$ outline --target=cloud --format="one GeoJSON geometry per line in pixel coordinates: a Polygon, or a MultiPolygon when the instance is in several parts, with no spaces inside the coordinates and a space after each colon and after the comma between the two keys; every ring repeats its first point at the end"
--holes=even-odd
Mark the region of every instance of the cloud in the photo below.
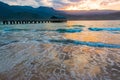
{"type": "MultiPolygon", "coordinates": [[[[71,2],[69,6],[66,6],[64,8],[61,9],[68,9],[68,10],[71,10],[71,9],[78,10],[78,9],[81,10],[82,9],[82,10],[89,10],[89,9],[113,9],[113,8],[116,9],[116,8],[114,8],[114,7],[112,8],[112,7],[111,8],[109,6],[114,5],[114,6],[117,5],[117,7],[120,7],[120,6],[118,6],[118,3],[120,5],[120,0],[69,0],[71,2]]],[[[118,8],[117,8],[118,9],[118,8]]],[[[119,10],[120,10],[120,9],[119,10]]]]}
{"type": "Polygon", "coordinates": [[[27,6],[31,6],[35,7],[39,6],[38,2],[37,2],[34,0],[0,0],[1,1],[9,4],[10,5],[16,5],[27,6]]]}
{"type": "Polygon", "coordinates": [[[104,1],[104,0],[101,2],[101,5],[105,6],[108,5],[116,4],[120,4],[120,0],[108,0],[104,1]]]}
{"type": "Polygon", "coordinates": [[[120,0],[0,0],[1,1],[7,3],[11,5],[20,5],[24,6],[24,5],[36,7],[43,6],[48,6],[53,7],[57,9],[66,9],[68,8],[71,9],[69,8],[73,9],[71,8],[78,9],[104,9],[111,8],[108,6],[114,5],[118,5],[116,6],[120,7],[119,4],[120,6],[120,0]]]}
{"type": "Polygon", "coordinates": [[[79,2],[84,1],[86,0],[68,0],[71,2],[79,2]]]}
{"type": "Polygon", "coordinates": [[[68,4],[70,3],[66,0],[67,1],[63,0],[51,0],[51,2],[53,5],[52,6],[56,8],[60,8],[66,6],[70,5],[68,4]]]}
{"type": "Polygon", "coordinates": [[[40,6],[51,6],[51,8],[53,4],[52,3],[50,0],[40,0],[36,1],[38,2],[40,6]]]}

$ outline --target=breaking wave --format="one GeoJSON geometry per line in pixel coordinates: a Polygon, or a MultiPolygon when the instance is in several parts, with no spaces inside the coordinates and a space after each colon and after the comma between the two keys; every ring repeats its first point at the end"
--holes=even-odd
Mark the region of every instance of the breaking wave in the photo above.
{"type": "Polygon", "coordinates": [[[70,44],[71,42],[71,44],[80,45],[85,45],[93,47],[100,47],[113,48],[120,48],[120,45],[116,44],[108,44],[100,42],[88,42],[80,41],[72,40],[66,39],[68,40],[50,40],[50,42],[54,42],[66,44],[70,44]]]}
{"type": "Polygon", "coordinates": [[[114,28],[116,27],[112,28],[98,28],[92,27],[87,29],[90,29],[88,30],[95,31],[120,31],[120,28],[118,27],[114,28]]]}
{"type": "Polygon", "coordinates": [[[81,32],[83,30],[80,28],[75,28],[71,29],[57,29],[56,31],[60,33],[72,33],[81,32]]]}

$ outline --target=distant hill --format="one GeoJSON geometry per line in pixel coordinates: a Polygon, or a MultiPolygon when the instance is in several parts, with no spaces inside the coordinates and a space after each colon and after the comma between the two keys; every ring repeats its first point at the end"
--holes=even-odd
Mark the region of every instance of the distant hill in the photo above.
{"type": "Polygon", "coordinates": [[[91,10],[87,11],[83,10],[73,11],[62,11],[56,10],[51,7],[39,6],[41,7],[35,8],[34,8],[30,6],[11,6],[5,3],[1,2],[0,3],[0,20],[9,19],[20,19],[18,20],[25,19],[49,19],[51,17],[57,15],[55,16],[60,16],[65,17],[70,20],[117,20],[115,19],[120,20],[120,11],[110,10],[91,10]]]}
{"type": "Polygon", "coordinates": [[[67,13],[65,14],[74,15],[89,15],[102,14],[106,14],[118,12],[119,11],[113,10],[64,10],[63,12],[67,13]]]}
{"type": "Polygon", "coordinates": [[[112,10],[91,10],[87,11],[85,10],[81,10],[79,11],[62,11],[65,13],[64,17],[65,15],[68,19],[73,20],[120,20],[120,11],[112,10]]]}

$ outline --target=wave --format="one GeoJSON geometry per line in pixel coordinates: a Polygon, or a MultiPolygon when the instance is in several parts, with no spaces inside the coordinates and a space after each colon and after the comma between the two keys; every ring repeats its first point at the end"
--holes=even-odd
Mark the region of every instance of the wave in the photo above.
{"type": "Polygon", "coordinates": [[[56,31],[60,33],[72,33],[81,32],[83,30],[80,28],[74,28],[70,29],[57,29],[56,31]]]}
{"type": "Polygon", "coordinates": [[[83,25],[72,25],[72,27],[86,27],[83,25]]]}
{"type": "Polygon", "coordinates": [[[5,32],[14,32],[27,31],[35,32],[40,31],[56,31],[54,30],[41,29],[14,29],[10,28],[6,28],[2,30],[5,32]]]}
{"type": "Polygon", "coordinates": [[[4,41],[0,41],[0,47],[6,45],[10,44],[11,43],[20,42],[17,40],[13,40],[9,41],[5,40],[4,41]]]}
{"type": "Polygon", "coordinates": [[[65,40],[49,40],[50,42],[54,42],[66,44],[70,44],[81,45],[85,45],[93,47],[98,47],[103,48],[101,47],[105,48],[103,47],[110,48],[120,48],[120,45],[118,44],[110,44],[99,42],[91,42],[79,41],[67,39],[63,39],[65,40]]]}
{"type": "Polygon", "coordinates": [[[117,28],[88,28],[89,30],[94,31],[120,31],[120,28],[116,27],[117,28]]]}
{"type": "Polygon", "coordinates": [[[17,31],[15,32],[22,31],[29,31],[29,29],[14,29],[10,28],[6,28],[2,30],[6,32],[17,31]]]}

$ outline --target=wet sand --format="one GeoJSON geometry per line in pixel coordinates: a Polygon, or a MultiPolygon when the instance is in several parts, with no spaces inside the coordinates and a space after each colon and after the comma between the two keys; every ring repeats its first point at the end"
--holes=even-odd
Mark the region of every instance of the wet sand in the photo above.
{"type": "Polygon", "coordinates": [[[1,63],[0,70],[0,79],[3,80],[108,80],[119,80],[120,78],[120,49],[102,48],[97,48],[85,46],[69,44],[70,45],[59,44],[59,45],[54,43],[54,44],[47,43],[31,42],[24,43],[18,42],[14,42],[16,43],[13,43],[0,47],[0,65],[1,63]]]}

